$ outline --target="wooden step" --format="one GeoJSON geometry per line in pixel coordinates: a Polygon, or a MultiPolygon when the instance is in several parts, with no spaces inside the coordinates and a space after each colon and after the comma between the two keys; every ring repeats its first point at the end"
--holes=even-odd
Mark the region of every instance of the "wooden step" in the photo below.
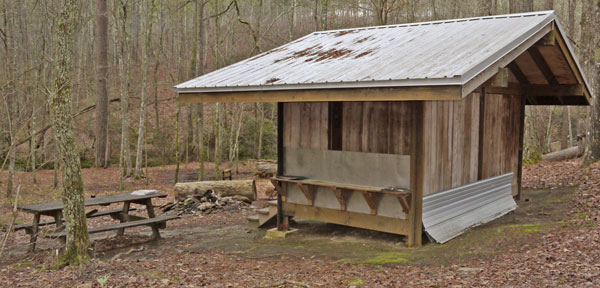
{"type": "Polygon", "coordinates": [[[259,223],[259,219],[258,215],[252,215],[247,217],[248,223],[248,228],[252,229],[256,229],[258,228],[260,224],[259,223]]]}
{"type": "Polygon", "coordinates": [[[269,208],[267,207],[259,209],[258,209],[255,211],[259,214],[268,215],[269,213],[269,208]]]}

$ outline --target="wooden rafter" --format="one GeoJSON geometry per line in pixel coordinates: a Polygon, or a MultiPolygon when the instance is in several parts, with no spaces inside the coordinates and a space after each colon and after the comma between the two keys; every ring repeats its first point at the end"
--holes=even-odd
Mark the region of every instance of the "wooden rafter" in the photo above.
{"type": "Polygon", "coordinates": [[[553,84],[554,85],[558,84],[556,78],[553,73],[548,64],[537,48],[535,46],[528,50],[528,52],[534,61],[539,70],[541,71],[544,77],[549,84],[553,84]]]}

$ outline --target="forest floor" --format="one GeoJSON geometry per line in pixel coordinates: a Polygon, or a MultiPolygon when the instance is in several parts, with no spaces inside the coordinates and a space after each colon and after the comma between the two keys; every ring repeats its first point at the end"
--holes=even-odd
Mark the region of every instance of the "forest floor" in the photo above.
{"type": "MultiPolygon", "coordinates": [[[[264,240],[264,230],[247,229],[246,216],[254,214],[253,209],[222,211],[206,215],[194,214],[169,222],[159,241],[150,241],[151,233],[148,228],[133,228],[125,231],[125,236],[115,237],[110,233],[93,236],[94,255],[91,261],[78,267],[52,268],[56,249],[60,248],[59,241],[41,239],[37,253],[27,253],[28,236],[22,231],[11,234],[0,262],[0,286],[71,287],[145,287],[198,286],[221,287],[393,287],[404,286],[437,287],[460,286],[532,286],[600,286],[600,162],[585,169],[580,169],[581,159],[561,162],[542,162],[524,167],[524,191],[516,211],[492,222],[472,229],[443,245],[430,243],[414,248],[407,248],[398,236],[371,231],[309,221],[299,221],[295,225],[300,231],[283,240],[264,240]]],[[[53,171],[40,171],[38,175],[38,185],[33,184],[29,173],[18,173],[17,178],[21,186],[21,202],[30,203],[58,199],[60,195],[52,189],[53,171]]],[[[174,166],[150,168],[149,180],[127,181],[127,189],[151,188],[170,193],[170,197],[156,201],[155,206],[172,200],[174,166]]],[[[83,174],[88,194],[114,193],[118,185],[118,171],[114,169],[86,169],[83,174]]],[[[9,203],[1,203],[0,224],[12,221],[9,203]]],[[[182,166],[183,180],[193,180],[197,165],[182,166]]],[[[251,177],[252,165],[240,166],[240,178],[251,177]]],[[[32,221],[25,215],[19,215],[17,223],[32,221]]],[[[103,220],[92,219],[90,225],[99,225],[103,220]]],[[[264,206],[264,200],[253,204],[264,206]]]]}

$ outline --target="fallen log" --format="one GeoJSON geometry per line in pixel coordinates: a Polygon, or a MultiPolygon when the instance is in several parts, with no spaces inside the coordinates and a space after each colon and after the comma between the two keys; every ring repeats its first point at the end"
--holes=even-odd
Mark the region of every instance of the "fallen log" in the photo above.
{"type": "Polygon", "coordinates": [[[542,160],[547,161],[559,161],[576,158],[582,156],[583,152],[578,146],[574,146],[566,149],[542,155],[542,160]]]}
{"type": "Polygon", "coordinates": [[[257,163],[256,168],[256,175],[262,178],[269,178],[274,176],[277,172],[277,164],[278,163],[274,162],[261,161],[257,163]]]}
{"type": "Polygon", "coordinates": [[[175,200],[183,200],[192,195],[201,195],[208,190],[212,190],[221,197],[238,195],[246,197],[251,200],[256,200],[257,196],[254,180],[234,180],[230,181],[211,181],[191,182],[177,183],[175,186],[175,200]]]}

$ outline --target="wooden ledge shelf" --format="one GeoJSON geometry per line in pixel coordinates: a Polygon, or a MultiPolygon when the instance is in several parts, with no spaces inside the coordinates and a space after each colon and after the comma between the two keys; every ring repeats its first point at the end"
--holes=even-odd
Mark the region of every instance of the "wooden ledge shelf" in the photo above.
{"type": "Polygon", "coordinates": [[[287,186],[282,183],[294,184],[300,189],[305,196],[309,206],[313,206],[315,198],[315,187],[325,187],[330,189],[334,194],[340,205],[340,210],[346,211],[347,205],[347,196],[349,191],[360,191],[370,209],[371,215],[377,215],[377,197],[381,194],[386,194],[396,196],[407,218],[410,210],[411,192],[407,189],[394,189],[383,187],[360,185],[334,182],[312,179],[298,179],[279,177],[273,177],[270,179],[278,193],[282,196],[282,200],[285,201],[287,194],[287,186]]]}

